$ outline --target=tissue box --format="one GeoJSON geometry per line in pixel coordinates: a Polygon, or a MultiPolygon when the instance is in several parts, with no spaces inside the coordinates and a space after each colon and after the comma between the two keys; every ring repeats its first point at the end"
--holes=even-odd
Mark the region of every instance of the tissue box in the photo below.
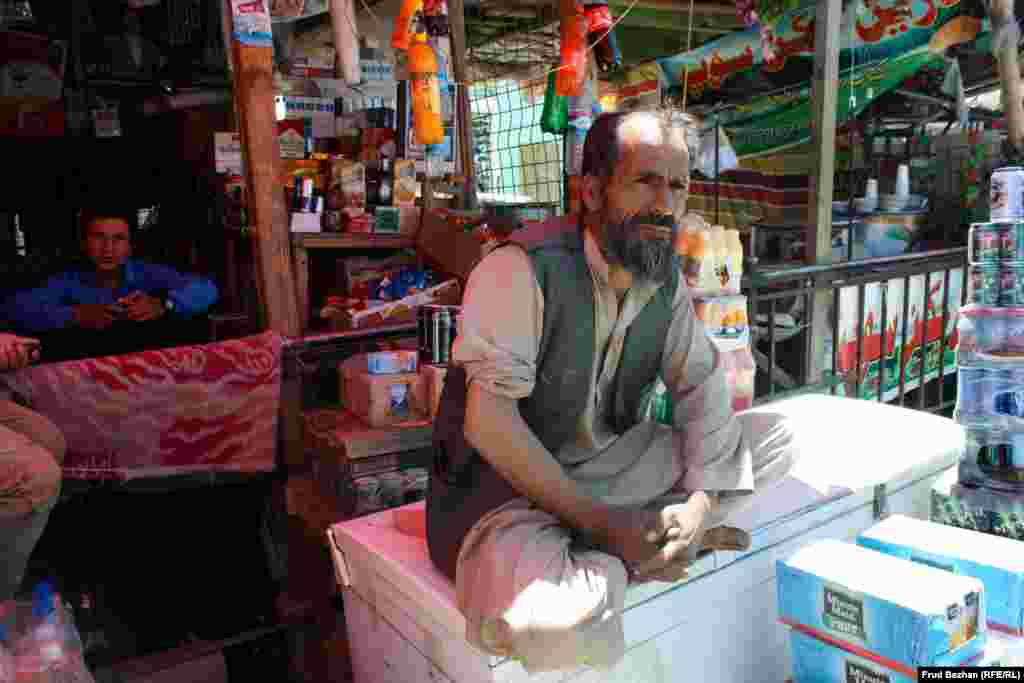
{"type": "Polygon", "coordinates": [[[986,598],[985,610],[989,628],[1016,636],[1024,635],[1024,544],[1016,541],[897,515],[888,518],[862,533],[856,540],[862,547],[980,580],[984,586],[986,598]]]}
{"type": "Polygon", "coordinates": [[[913,678],[917,667],[934,665],[941,660],[953,665],[975,659],[983,650],[986,631],[984,589],[981,581],[886,555],[836,540],[824,540],[804,547],[788,559],[779,561],[776,571],[780,620],[787,625],[830,644],[887,662],[886,666],[913,678]]]}
{"type": "MultiPolygon", "coordinates": [[[[834,647],[798,631],[792,631],[790,637],[793,668],[793,682],[798,683],[812,682],[861,683],[917,683],[916,670],[910,675],[902,668],[897,669],[891,668],[873,658],[868,658],[834,647]]],[[[978,653],[974,661],[957,663],[940,658],[934,666],[983,666],[990,667],[1007,666],[1005,648],[999,641],[987,640],[984,652],[978,653]]]]}

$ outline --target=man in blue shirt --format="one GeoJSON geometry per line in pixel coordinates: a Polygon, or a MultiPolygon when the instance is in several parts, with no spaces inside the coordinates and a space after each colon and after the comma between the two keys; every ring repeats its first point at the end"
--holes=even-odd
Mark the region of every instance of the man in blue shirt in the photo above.
{"type": "Polygon", "coordinates": [[[6,318],[23,333],[44,334],[43,350],[48,359],[53,359],[47,333],[91,330],[91,335],[56,335],[67,343],[73,337],[79,350],[95,347],[87,356],[103,352],[116,353],[152,345],[144,341],[160,329],[159,336],[170,343],[166,332],[175,328],[184,329],[186,321],[205,314],[218,300],[217,286],[207,278],[181,274],[169,267],[148,263],[131,258],[131,229],[128,217],[112,211],[93,213],[83,219],[82,247],[91,268],[67,272],[51,277],[42,287],[17,293],[4,304],[6,318]],[[111,335],[94,335],[108,329],[121,339],[121,345],[111,344],[111,335]]]}

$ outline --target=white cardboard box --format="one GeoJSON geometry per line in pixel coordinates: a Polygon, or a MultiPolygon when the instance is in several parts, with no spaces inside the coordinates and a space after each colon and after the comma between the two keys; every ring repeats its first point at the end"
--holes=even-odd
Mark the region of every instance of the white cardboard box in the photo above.
{"type": "Polygon", "coordinates": [[[744,553],[718,552],[697,563],[686,583],[633,586],[627,592],[624,626],[628,653],[612,672],[578,669],[529,677],[518,663],[475,652],[464,639],[465,622],[455,605],[453,585],[431,565],[424,540],[397,532],[391,510],[332,526],[328,532],[338,580],[343,588],[355,683],[427,681],[526,683],[593,682],[663,683],[680,680],[726,683],[784,681],[790,673],[788,633],[777,621],[775,563],[811,541],[827,538],[851,540],[876,521],[876,509],[926,518],[932,481],[956,463],[964,447],[963,429],[949,420],[929,414],[860,400],[811,395],[764,406],[810,426],[800,433],[804,456],[787,479],[765,494],[759,504],[728,521],[751,532],[752,548],[744,553]]]}

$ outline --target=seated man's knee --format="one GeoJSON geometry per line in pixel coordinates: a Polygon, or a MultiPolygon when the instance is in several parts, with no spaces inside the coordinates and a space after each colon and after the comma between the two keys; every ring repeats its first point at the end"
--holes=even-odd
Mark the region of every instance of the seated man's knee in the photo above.
{"type": "Polygon", "coordinates": [[[65,437],[59,428],[50,420],[41,415],[37,430],[33,437],[38,443],[52,455],[57,465],[62,465],[67,447],[65,437]]]}
{"type": "MultiPolygon", "coordinates": [[[[47,448],[40,446],[38,456],[32,460],[32,482],[30,487],[32,492],[33,512],[50,508],[56,503],[60,493],[62,478],[62,469],[60,465],[47,448]]],[[[63,457],[63,450],[60,455],[63,457]]]]}
{"type": "Polygon", "coordinates": [[[45,448],[35,443],[25,442],[26,446],[18,450],[13,458],[0,465],[0,516],[8,518],[23,518],[37,512],[49,510],[56,502],[60,492],[62,476],[61,467],[45,448]]]}

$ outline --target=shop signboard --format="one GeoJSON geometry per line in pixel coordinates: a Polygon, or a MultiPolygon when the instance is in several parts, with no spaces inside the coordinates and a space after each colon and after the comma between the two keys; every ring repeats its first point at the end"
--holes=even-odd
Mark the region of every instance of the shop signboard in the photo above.
{"type": "MultiPolygon", "coordinates": [[[[835,372],[845,380],[837,388],[838,395],[878,400],[880,393],[883,401],[898,399],[902,378],[904,393],[920,386],[923,371],[925,383],[956,372],[956,350],[958,342],[956,326],[963,288],[963,268],[949,269],[947,297],[944,272],[910,276],[908,288],[903,277],[865,285],[862,314],[858,315],[858,288],[854,286],[841,288],[839,294],[839,337],[835,357],[835,372]],[[858,338],[857,329],[861,324],[863,333],[858,364],[858,338]],[[948,310],[943,326],[943,301],[947,302],[948,310]],[[885,300],[885,318],[882,310],[883,296],[885,300]]],[[[833,355],[831,339],[826,341],[826,366],[831,369],[833,355]]]]}

